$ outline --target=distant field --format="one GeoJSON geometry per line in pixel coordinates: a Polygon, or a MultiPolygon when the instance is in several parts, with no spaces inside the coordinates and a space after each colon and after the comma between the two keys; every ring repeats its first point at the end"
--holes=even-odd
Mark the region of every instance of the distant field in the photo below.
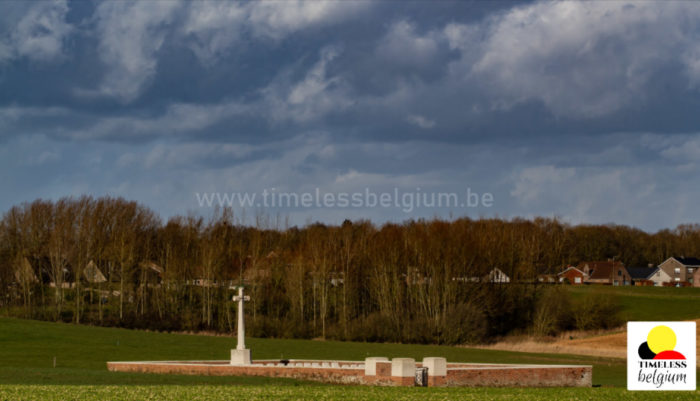
{"type": "MultiPolygon", "coordinates": [[[[244,377],[214,377],[113,373],[106,370],[105,361],[115,360],[226,359],[236,340],[232,338],[159,333],[0,318],[0,400],[64,399],[105,400],[167,399],[180,400],[256,399],[265,400],[286,400],[305,399],[328,400],[371,399],[381,400],[424,399],[459,400],[482,399],[587,399],[591,400],[649,398],[649,394],[629,393],[617,387],[625,387],[625,367],[622,359],[564,355],[524,353],[455,347],[298,340],[246,339],[256,358],[325,358],[359,360],[372,355],[413,357],[419,359],[425,356],[443,356],[452,361],[524,363],[594,364],[594,385],[605,388],[577,389],[453,389],[385,388],[349,386],[334,386],[283,379],[244,377]],[[52,366],[56,356],[56,368],[52,366]]],[[[678,394],[679,399],[697,399],[699,392],[678,394]]]]}
{"type": "Polygon", "coordinates": [[[649,287],[643,287],[625,286],[621,287],[605,286],[567,286],[567,288],[576,298],[592,292],[611,294],[617,297],[623,309],[622,316],[625,321],[676,320],[695,319],[700,318],[700,288],[649,287]]]}

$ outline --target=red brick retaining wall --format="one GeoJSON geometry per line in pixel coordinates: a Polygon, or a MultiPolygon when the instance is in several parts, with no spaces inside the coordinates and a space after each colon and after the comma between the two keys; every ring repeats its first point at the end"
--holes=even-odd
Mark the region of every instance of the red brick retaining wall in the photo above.
{"type": "MultiPolygon", "coordinates": [[[[155,362],[107,362],[109,371],[143,373],[226,376],[257,376],[289,378],[339,384],[349,384],[395,386],[414,386],[414,377],[391,377],[391,362],[376,362],[376,376],[365,376],[365,372],[363,362],[342,361],[293,361],[287,366],[281,366],[279,361],[256,361],[253,365],[245,366],[230,365],[227,361],[177,361],[155,362]]],[[[447,376],[428,376],[428,385],[437,387],[452,386],[537,387],[590,387],[592,383],[592,366],[520,365],[447,363],[447,376]]]]}
{"type": "Polygon", "coordinates": [[[223,376],[257,376],[291,378],[301,380],[308,380],[341,384],[367,384],[364,380],[364,369],[332,368],[295,367],[283,367],[254,365],[248,366],[234,366],[229,364],[217,363],[213,364],[209,363],[172,362],[168,363],[154,362],[141,362],[137,363],[125,362],[107,362],[108,370],[122,372],[172,374],[223,376]]]}
{"type": "Polygon", "coordinates": [[[481,386],[504,387],[590,387],[592,383],[592,366],[550,366],[548,367],[496,367],[462,368],[452,369],[448,367],[445,383],[448,386],[481,386]]]}

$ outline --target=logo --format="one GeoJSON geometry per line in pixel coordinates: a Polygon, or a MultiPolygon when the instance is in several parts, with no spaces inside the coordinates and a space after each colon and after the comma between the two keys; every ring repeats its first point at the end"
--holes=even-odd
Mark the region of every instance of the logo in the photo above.
{"type": "Polygon", "coordinates": [[[628,390],[696,390],[696,327],[695,322],[628,322],[628,390]]]}
{"type": "Polygon", "coordinates": [[[660,325],[653,328],[649,333],[646,341],[639,346],[638,351],[639,357],[646,360],[652,359],[655,360],[686,360],[684,355],[674,350],[677,342],[677,338],[673,330],[667,326],[663,325],[660,325]]]}

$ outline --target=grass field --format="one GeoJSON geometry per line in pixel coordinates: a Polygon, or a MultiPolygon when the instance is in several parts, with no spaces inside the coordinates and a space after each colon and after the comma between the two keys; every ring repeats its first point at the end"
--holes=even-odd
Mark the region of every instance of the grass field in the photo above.
{"type": "Polygon", "coordinates": [[[212,386],[185,386],[181,385],[147,386],[40,386],[14,385],[0,387],[0,400],[51,400],[60,401],[77,399],[101,401],[108,400],[161,400],[204,401],[237,399],[242,400],[268,400],[272,401],[301,400],[376,400],[380,401],[423,400],[501,400],[505,401],[554,400],[614,400],[618,401],[631,400],[697,400],[700,393],[638,392],[628,392],[622,389],[604,388],[578,389],[557,388],[545,389],[479,388],[393,388],[382,387],[313,385],[303,384],[298,386],[282,386],[278,385],[258,386],[245,385],[235,386],[216,385],[212,386]]]}
{"type": "MultiPolygon", "coordinates": [[[[559,353],[620,358],[626,358],[626,335],[625,322],[634,321],[695,320],[700,325],[700,288],[638,287],[626,286],[622,287],[602,286],[565,286],[574,300],[579,300],[584,296],[596,294],[612,295],[619,303],[622,309],[620,315],[623,326],[604,331],[580,332],[563,332],[555,339],[530,336],[526,335],[505,337],[494,343],[479,346],[479,348],[510,351],[524,351],[536,353],[559,353]]],[[[700,351],[700,341],[697,347],[700,351]]]]}
{"type": "MultiPolygon", "coordinates": [[[[662,395],[643,393],[629,393],[621,387],[625,386],[625,362],[619,359],[547,354],[534,354],[454,347],[297,340],[247,339],[255,358],[325,358],[359,360],[371,355],[421,357],[428,356],[444,356],[453,361],[527,363],[594,364],[594,384],[603,388],[577,389],[458,389],[384,388],[352,386],[334,386],[283,379],[240,377],[212,377],[115,373],[106,371],[105,362],[111,360],[222,359],[227,359],[229,350],[235,343],[233,338],[157,333],[0,318],[0,400],[44,399],[127,400],[152,399],[212,400],[233,398],[274,400],[301,399],[332,400],[366,399],[387,400],[416,399],[564,399],[665,399],[662,395]]],[[[673,393],[675,399],[697,399],[700,393],[673,393]]]]}
{"type": "MultiPolygon", "coordinates": [[[[272,379],[256,378],[233,378],[186,376],[167,376],[113,373],[106,370],[105,361],[132,360],[229,359],[229,351],[235,344],[234,338],[159,333],[12,319],[0,319],[0,384],[184,384],[273,383],[272,379]],[[56,368],[51,367],[56,356],[56,368]]],[[[624,386],[625,382],[623,361],[618,359],[546,354],[534,354],[441,346],[392,344],[252,338],[245,340],[258,359],[278,358],[363,360],[366,356],[409,357],[421,359],[425,356],[444,356],[450,361],[526,363],[594,364],[594,384],[609,386],[624,386]]]]}
{"type": "Polygon", "coordinates": [[[626,321],[684,320],[700,318],[700,288],[649,287],[624,286],[620,287],[606,286],[568,286],[567,288],[574,297],[580,297],[593,292],[611,294],[618,299],[622,307],[622,318],[626,321]]]}

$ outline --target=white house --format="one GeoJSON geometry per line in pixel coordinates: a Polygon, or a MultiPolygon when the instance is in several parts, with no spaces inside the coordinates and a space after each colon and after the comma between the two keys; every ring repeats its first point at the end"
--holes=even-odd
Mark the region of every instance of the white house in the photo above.
{"type": "Polygon", "coordinates": [[[510,279],[503,271],[498,268],[494,268],[489,272],[488,277],[488,281],[492,283],[509,283],[510,279]]]}
{"type": "Polygon", "coordinates": [[[21,260],[17,266],[15,266],[14,275],[16,282],[22,284],[26,284],[30,283],[32,284],[40,282],[31,264],[28,259],[25,257],[21,259],[21,260]]]}
{"type": "Polygon", "coordinates": [[[654,282],[654,286],[662,286],[664,283],[673,281],[673,279],[666,271],[662,269],[657,267],[646,279],[654,282]]]}
{"type": "Polygon", "coordinates": [[[97,284],[106,282],[107,280],[102,272],[92,260],[91,260],[84,269],[83,273],[87,281],[92,284],[97,284]]]}

